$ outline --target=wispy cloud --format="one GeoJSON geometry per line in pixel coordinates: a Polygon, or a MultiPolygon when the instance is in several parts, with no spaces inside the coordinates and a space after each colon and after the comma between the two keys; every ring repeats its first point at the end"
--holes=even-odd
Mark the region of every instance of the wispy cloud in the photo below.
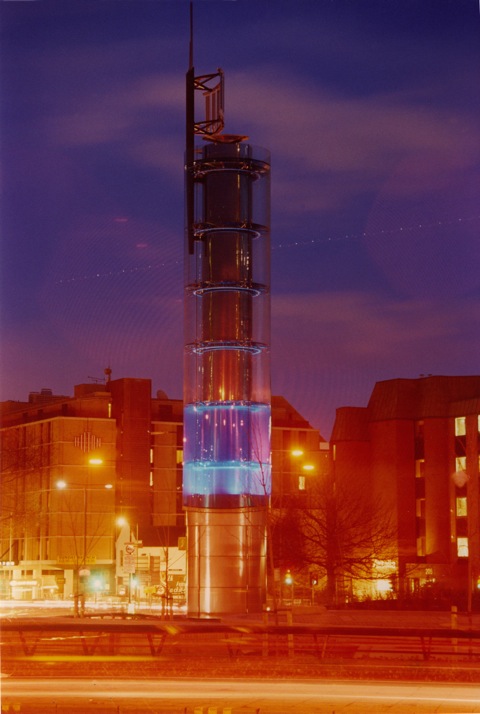
{"type": "MultiPolygon", "coordinates": [[[[479,139],[473,119],[467,115],[463,117],[456,112],[420,104],[407,94],[388,94],[363,97],[335,97],[319,87],[315,89],[296,85],[292,78],[257,77],[253,82],[250,77],[240,74],[231,79],[235,87],[231,110],[233,116],[246,116],[246,125],[254,137],[263,137],[281,167],[281,181],[286,182],[289,176],[315,178],[325,184],[333,180],[337,190],[337,200],[372,187],[406,155],[415,154],[421,157],[424,163],[445,164],[454,169],[474,166],[478,158],[479,139]]],[[[403,186],[405,194],[424,189],[424,177],[419,176],[417,181],[403,186]]]]}
{"type": "MultiPolygon", "coordinates": [[[[318,87],[298,85],[292,77],[270,73],[253,77],[242,73],[235,73],[227,78],[231,88],[227,108],[227,131],[247,131],[254,142],[269,146],[274,158],[275,176],[274,194],[281,203],[288,199],[290,211],[317,211],[338,206],[365,191],[373,190],[405,156],[415,155],[419,157],[418,165],[448,168],[447,175],[474,166],[479,154],[479,139],[472,119],[456,112],[424,105],[408,94],[386,94],[363,97],[337,97],[318,87]]],[[[122,149],[134,164],[151,166],[180,182],[182,171],[184,109],[183,77],[168,72],[131,80],[99,96],[90,91],[70,112],[60,105],[45,120],[52,141],[64,147],[110,146],[122,143],[122,149]]],[[[397,185],[397,191],[408,195],[425,189],[425,171],[412,175],[404,185],[397,185]]],[[[445,171],[429,172],[429,190],[434,190],[436,183],[445,181],[445,171]]]]}
{"type": "Polygon", "coordinates": [[[48,114],[46,120],[51,139],[65,146],[80,146],[100,144],[112,144],[127,139],[138,139],[143,135],[148,137],[154,132],[161,136],[163,131],[178,130],[178,120],[183,113],[185,99],[183,86],[180,77],[168,74],[126,79],[122,84],[97,93],[91,86],[83,97],[81,91],[72,107],[58,103],[53,112],[48,114]]]}
{"type": "Polygon", "coordinates": [[[425,365],[425,371],[436,371],[442,363],[445,369],[464,354],[464,362],[475,369],[476,356],[470,352],[474,344],[475,325],[480,326],[480,306],[477,301],[465,299],[452,304],[433,300],[412,300],[394,301],[373,293],[344,292],[312,295],[274,296],[272,328],[274,341],[283,344],[282,359],[288,358],[294,363],[297,357],[303,358],[308,351],[320,365],[340,364],[375,365],[378,370],[386,366],[401,373],[410,364],[425,365]],[[445,346],[443,355],[438,353],[439,344],[445,346]]]}
{"type": "MultiPolygon", "coordinates": [[[[465,78],[465,67],[453,55],[449,73],[439,78],[433,68],[422,67],[421,78],[416,78],[416,58],[423,38],[411,33],[409,51],[405,53],[404,38],[391,30],[385,36],[360,13],[347,15],[339,27],[338,10],[320,13],[313,7],[298,13],[272,12],[260,39],[256,25],[241,25],[232,43],[262,41],[262,61],[249,69],[249,56],[239,58],[227,73],[227,131],[250,134],[251,141],[271,148],[275,170],[274,199],[291,213],[333,210],[364,193],[375,189],[403,158],[412,154],[419,157],[418,165],[434,167],[425,182],[425,173],[414,174],[403,184],[397,183],[396,190],[406,195],[436,187],[438,181],[454,181],[456,172],[470,169],[478,160],[480,149],[474,109],[448,104],[447,99],[465,78]],[[385,59],[384,73],[403,74],[404,84],[379,84],[379,56],[385,59]],[[310,71],[299,74],[289,57],[294,48],[310,71]],[[354,66],[364,80],[359,88],[343,80],[354,66]],[[273,52],[265,52],[270,43],[273,52]],[[299,36],[305,40],[298,46],[299,36]]],[[[182,175],[185,100],[183,79],[185,47],[179,47],[187,29],[179,23],[174,34],[165,36],[74,46],[68,48],[59,46],[39,61],[32,54],[28,60],[37,67],[47,100],[38,104],[41,120],[51,143],[62,148],[119,147],[133,167],[152,166],[179,185],[182,175]],[[72,90],[64,92],[66,83],[72,90]]],[[[224,11],[222,21],[228,26],[230,14],[224,11]]],[[[220,38],[218,52],[223,52],[220,38]]]]}
{"type": "Polygon", "coordinates": [[[478,334],[480,330],[480,305],[477,299],[464,299],[452,304],[446,301],[405,300],[398,302],[373,293],[351,292],[324,294],[278,295],[272,298],[272,386],[274,393],[284,395],[295,405],[301,405],[302,414],[328,438],[336,408],[347,405],[366,406],[374,384],[383,379],[418,377],[420,373],[443,374],[476,374],[478,370],[478,334]]]}

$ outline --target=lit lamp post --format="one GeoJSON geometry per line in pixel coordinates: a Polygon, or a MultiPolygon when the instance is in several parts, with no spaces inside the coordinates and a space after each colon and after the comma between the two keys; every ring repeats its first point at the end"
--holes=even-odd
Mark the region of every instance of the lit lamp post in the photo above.
{"type": "MultiPolygon", "coordinates": [[[[105,459],[99,456],[95,456],[88,459],[89,466],[98,467],[102,466],[111,467],[113,466],[113,471],[112,475],[115,483],[116,483],[116,464],[115,460],[110,460],[105,461],[105,459]]],[[[115,537],[113,534],[112,541],[112,560],[115,564],[116,559],[115,544],[115,537]]],[[[113,488],[112,484],[107,484],[104,488],[113,488]]]]}
{"type": "Polygon", "coordinates": [[[304,451],[300,447],[296,447],[289,450],[282,451],[280,463],[281,472],[280,489],[278,495],[278,507],[282,508],[284,498],[288,498],[300,488],[299,482],[294,484],[294,477],[296,474],[297,468],[295,462],[304,455],[304,451]]]}
{"type": "MultiPolygon", "coordinates": [[[[77,561],[77,566],[75,570],[75,580],[74,607],[75,615],[79,617],[80,578],[83,578],[82,596],[82,606],[81,610],[83,615],[85,604],[85,578],[89,576],[89,572],[86,568],[87,550],[87,504],[88,506],[87,496],[88,486],[84,484],[71,484],[62,479],[56,482],[57,489],[65,490],[69,489],[83,492],[83,520],[82,539],[83,543],[81,560],[80,565],[77,561]]],[[[108,483],[104,485],[105,489],[109,490],[113,488],[112,484],[108,483]]]]}
{"type": "MultiPolygon", "coordinates": [[[[289,504],[291,498],[296,496],[298,492],[305,490],[305,476],[298,477],[298,471],[297,460],[304,456],[304,450],[298,446],[287,450],[281,450],[278,457],[278,477],[274,479],[275,485],[273,492],[273,498],[270,504],[270,510],[274,511],[281,516],[285,509],[289,504]]],[[[281,567],[275,567],[275,561],[273,549],[273,535],[272,520],[270,515],[267,521],[267,529],[270,546],[268,550],[269,566],[273,581],[271,589],[274,611],[278,610],[276,606],[284,600],[284,587],[287,583],[281,579],[281,567]]],[[[315,466],[306,462],[302,467],[302,472],[307,473],[313,471],[315,466]]]]}
{"type": "MultiPolygon", "coordinates": [[[[305,508],[307,504],[305,500],[308,494],[306,475],[315,473],[315,467],[313,463],[307,461],[303,461],[304,453],[303,449],[297,447],[290,450],[289,454],[291,458],[291,472],[296,482],[296,491],[302,494],[301,502],[305,508]],[[295,460],[297,463],[296,468],[292,466],[295,460]],[[300,459],[304,462],[300,465],[298,462],[300,459]]],[[[284,579],[284,585],[287,586],[287,594],[289,591],[292,607],[294,604],[294,580],[290,570],[287,570],[284,579]]],[[[313,585],[312,588],[312,595],[311,599],[313,603],[313,585]]]]}
{"type": "MultiPolygon", "coordinates": [[[[301,467],[302,473],[298,479],[298,490],[302,491],[306,491],[306,487],[305,476],[308,474],[312,474],[315,470],[315,465],[309,462],[304,462],[301,467]]],[[[304,456],[304,451],[299,448],[295,448],[291,450],[290,455],[296,459],[304,456]]]]}

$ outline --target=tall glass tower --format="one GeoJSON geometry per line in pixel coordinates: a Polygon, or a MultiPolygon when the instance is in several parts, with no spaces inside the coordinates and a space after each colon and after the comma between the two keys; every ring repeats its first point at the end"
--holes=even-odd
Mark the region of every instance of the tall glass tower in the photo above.
{"type": "Polygon", "coordinates": [[[270,433],[271,427],[269,346],[270,338],[270,244],[269,231],[270,161],[268,152],[245,143],[246,137],[223,134],[223,72],[195,77],[191,52],[187,83],[185,294],[184,445],[183,494],[187,520],[187,543],[188,613],[197,616],[260,611],[266,600],[266,517],[271,488],[270,433]],[[195,119],[195,95],[200,91],[205,99],[205,116],[200,122],[195,119]],[[201,147],[195,144],[195,137],[201,137],[201,147]]]}

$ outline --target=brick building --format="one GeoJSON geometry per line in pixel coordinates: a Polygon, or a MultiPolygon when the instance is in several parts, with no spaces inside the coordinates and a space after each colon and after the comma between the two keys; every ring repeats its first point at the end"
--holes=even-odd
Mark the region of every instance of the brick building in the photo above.
{"type": "Polygon", "coordinates": [[[380,500],[392,515],[396,530],[393,559],[395,568],[394,589],[401,593],[413,593],[427,587],[449,592],[471,604],[471,597],[477,588],[480,574],[479,483],[480,403],[480,376],[430,376],[417,379],[395,379],[376,383],[366,408],[346,407],[338,408],[331,439],[333,477],[339,483],[362,482],[372,501],[380,500]]]}
{"type": "MultiPolygon", "coordinates": [[[[168,578],[175,587],[184,576],[185,521],[182,506],[183,404],[181,400],[170,399],[160,390],[152,399],[150,379],[121,378],[102,384],[75,385],[73,397],[57,395],[48,390],[30,394],[28,402],[5,402],[0,405],[2,424],[2,492],[0,547],[2,596],[37,598],[55,596],[66,598],[79,591],[76,573],[82,572],[86,591],[113,595],[127,592],[130,579],[125,543],[133,543],[135,550],[135,574],[141,596],[168,578]]],[[[283,397],[272,397],[272,452],[274,497],[305,489],[325,463],[325,441],[283,397]]]]}

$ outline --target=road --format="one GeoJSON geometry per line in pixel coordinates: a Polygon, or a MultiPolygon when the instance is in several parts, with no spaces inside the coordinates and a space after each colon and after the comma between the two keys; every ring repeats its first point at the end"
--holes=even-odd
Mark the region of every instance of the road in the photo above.
{"type": "MultiPolygon", "coordinates": [[[[51,632],[41,626],[37,650],[25,653],[18,632],[6,632],[6,620],[53,619],[66,611],[54,604],[50,607],[5,607],[0,611],[3,616],[2,649],[2,711],[24,714],[224,714],[369,714],[480,713],[480,684],[470,683],[480,679],[478,655],[461,652],[462,643],[454,644],[452,657],[437,656],[425,663],[420,649],[412,653],[399,652],[403,644],[392,642],[383,634],[379,643],[367,638],[353,649],[347,637],[338,652],[333,637],[323,655],[308,649],[301,637],[295,634],[295,654],[288,651],[286,637],[280,637],[278,652],[271,641],[268,656],[264,656],[262,637],[252,637],[247,622],[241,619],[231,621],[243,627],[233,640],[224,633],[169,635],[164,645],[152,656],[145,636],[139,638],[128,631],[137,624],[125,622],[125,633],[115,635],[115,652],[112,639],[104,633],[94,654],[84,653],[77,632],[51,632]],[[239,649],[234,657],[230,650],[236,645],[239,649]]],[[[322,612],[314,619],[309,611],[303,616],[295,614],[295,621],[310,623],[314,620],[329,625],[355,626],[364,625],[390,627],[393,613],[322,612]]],[[[456,625],[449,613],[403,613],[395,613],[395,623],[404,628],[426,624],[443,628],[456,625]]],[[[37,634],[23,631],[22,636],[28,645],[36,644],[37,634]]],[[[86,643],[98,636],[81,628],[86,643]]],[[[480,617],[476,615],[475,627],[480,625],[480,617]]],[[[313,640],[310,636],[307,644],[311,649],[313,640]]],[[[408,644],[409,651],[413,646],[413,638],[408,644]]]]}
{"type": "Polygon", "coordinates": [[[344,714],[423,713],[452,714],[480,712],[480,686],[461,684],[345,682],[338,681],[272,680],[253,681],[244,679],[220,680],[176,680],[168,679],[146,680],[69,680],[59,679],[25,680],[2,679],[2,711],[18,711],[22,714],[101,714],[193,714],[197,712],[204,714],[344,714]]]}

